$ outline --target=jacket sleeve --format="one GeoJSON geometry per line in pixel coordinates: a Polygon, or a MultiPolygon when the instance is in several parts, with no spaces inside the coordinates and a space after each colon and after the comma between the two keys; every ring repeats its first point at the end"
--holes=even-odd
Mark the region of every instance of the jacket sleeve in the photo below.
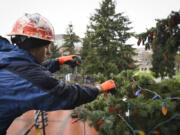
{"type": "MultiPolygon", "coordinates": [[[[50,103],[50,106],[55,104],[59,106],[60,109],[73,109],[73,108],[78,106],[92,101],[97,97],[98,93],[98,91],[96,87],[86,86],[84,86],[76,84],[68,85],[60,81],[59,82],[52,90],[49,94],[53,94],[52,99],[48,99],[51,101],[53,101],[51,105],[50,103]],[[55,101],[58,100],[57,102],[55,101]]],[[[46,110],[51,110],[51,107],[48,109],[46,110]]]]}
{"type": "Polygon", "coordinates": [[[54,110],[67,109],[72,109],[77,106],[90,102],[96,98],[98,94],[98,90],[96,87],[90,86],[84,86],[76,84],[68,85],[63,82],[56,79],[54,75],[41,66],[36,64],[24,64],[24,66],[21,62],[21,64],[17,64],[9,65],[7,69],[12,72],[19,75],[17,76],[21,77],[17,79],[16,85],[18,86],[18,90],[19,94],[18,99],[22,104],[27,103],[25,108],[32,109],[50,111],[54,110]],[[23,86],[19,84],[17,84],[22,82],[23,86]]]}
{"type": "Polygon", "coordinates": [[[42,65],[48,70],[52,73],[56,72],[56,71],[60,70],[60,65],[58,60],[56,59],[48,59],[50,60],[46,60],[42,65]]]}

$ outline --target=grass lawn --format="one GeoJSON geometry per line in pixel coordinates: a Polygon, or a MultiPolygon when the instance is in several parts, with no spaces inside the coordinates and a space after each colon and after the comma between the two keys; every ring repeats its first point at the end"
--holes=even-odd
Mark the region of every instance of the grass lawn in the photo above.
{"type": "MultiPolygon", "coordinates": [[[[155,79],[155,77],[154,77],[152,72],[146,73],[140,73],[139,71],[139,75],[142,75],[149,76],[155,79]]],[[[180,75],[180,71],[178,72],[176,72],[175,75],[180,75]]],[[[177,79],[178,79],[178,78],[177,77],[177,79]]]]}
{"type": "MultiPolygon", "coordinates": [[[[176,78],[176,81],[177,79],[180,84],[180,77],[176,78]]],[[[180,71],[175,73],[177,74],[175,75],[180,75],[180,71]]]]}
{"type": "MultiPolygon", "coordinates": [[[[151,71],[150,73],[139,73],[140,77],[142,75],[152,77],[153,79],[157,79],[152,75],[151,71]]],[[[176,77],[178,78],[174,78],[180,83],[180,77],[176,77]]],[[[180,72],[176,72],[176,75],[180,75],[180,72]]]]}
{"type": "Polygon", "coordinates": [[[180,71],[175,73],[177,74],[175,75],[180,75],[180,71]]]}
{"type": "Polygon", "coordinates": [[[176,79],[180,84],[180,77],[179,77],[177,78],[176,79]]]}
{"type": "Polygon", "coordinates": [[[152,75],[152,72],[146,73],[141,73],[139,72],[140,77],[141,75],[148,76],[154,79],[156,78],[152,75]]]}

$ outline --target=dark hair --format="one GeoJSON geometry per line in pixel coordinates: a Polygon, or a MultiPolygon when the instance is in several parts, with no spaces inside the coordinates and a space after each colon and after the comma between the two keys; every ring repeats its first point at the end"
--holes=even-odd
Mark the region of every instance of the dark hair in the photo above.
{"type": "Polygon", "coordinates": [[[11,41],[12,43],[18,45],[16,46],[20,46],[18,47],[25,50],[30,50],[35,48],[39,48],[43,46],[49,45],[51,43],[50,41],[36,38],[24,36],[22,35],[17,35],[13,37],[11,37],[11,41]]]}

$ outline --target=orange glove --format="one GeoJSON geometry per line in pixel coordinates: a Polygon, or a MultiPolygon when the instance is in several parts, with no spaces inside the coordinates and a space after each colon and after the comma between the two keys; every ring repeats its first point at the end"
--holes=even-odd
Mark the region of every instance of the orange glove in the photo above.
{"type": "Polygon", "coordinates": [[[114,80],[108,80],[103,83],[99,85],[97,85],[97,89],[98,88],[100,92],[106,92],[115,88],[116,87],[115,82],[114,80]]]}
{"type": "Polygon", "coordinates": [[[72,55],[68,56],[63,56],[58,59],[60,64],[63,65],[63,64],[67,64],[71,66],[72,67],[74,67],[80,64],[81,62],[81,60],[78,56],[72,55]]]}

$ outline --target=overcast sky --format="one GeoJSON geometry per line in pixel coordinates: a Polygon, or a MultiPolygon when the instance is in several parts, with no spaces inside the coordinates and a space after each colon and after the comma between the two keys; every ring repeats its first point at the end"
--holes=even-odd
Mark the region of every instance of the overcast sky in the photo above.
{"type": "MultiPolygon", "coordinates": [[[[95,9],[99,8],[99,5],[102,0],[1,0],[0,15],[0,34],[3,35],[7,34],[10,32],[15,21],[25,13],[39,13],[45,17],[51,22],[54,27],[56,34],[62,34],[66,32],[67,27],[69,23],[72,23],[74,27],[74,32],[81,37],[83,37],[86,30],[86,26],[89,25],[89,17],[95,13],[95,9]]],[[[124,15],[129,17],[129,18],[132,23],[131,27],[134,27],[133,31],[138,33],[143,32],[148,28],[155,26],[155,19],[159,19],[166,18],[172,10],[175,11],[180,11],[180,0],[116,0],[116,12],[124,12],[124,15]]]]}

